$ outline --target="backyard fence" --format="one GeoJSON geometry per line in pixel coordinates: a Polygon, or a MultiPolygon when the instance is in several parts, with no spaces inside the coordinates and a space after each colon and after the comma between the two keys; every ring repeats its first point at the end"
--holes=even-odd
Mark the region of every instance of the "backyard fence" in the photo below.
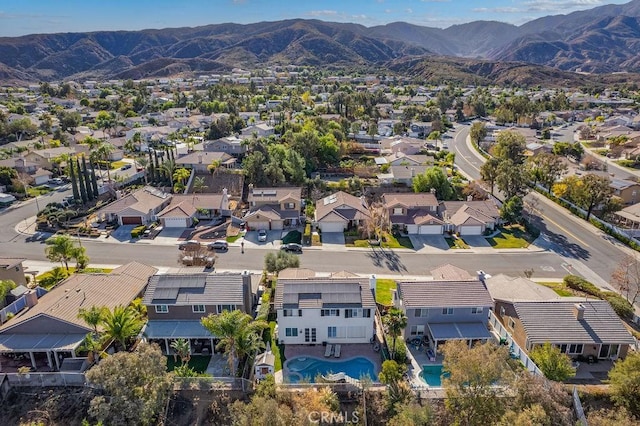
{"type": "Polygon", "coordinates": [[[497,334],[506,341],[507,345],[510,346],[512,356],[519,359],[526,368],[531,372],[544,378],[544,375],[537,366],[519,346],[508,332],[502,325],[498,319],[492,311],[489,311],[489,323],[497,334]]]}
{"type": "Polygon", "coordinates": [[[252,381],[247,379],[234,377],[189,377],[187,378],[175,378],[174,383],[174,390],[207,390],[220,389],[241,390],[244,392],[252,392],[254,386],[252,381]]]}
{"type": "Polygon", "coordinates": [[[60,372],[45,372],[39,373],[35,372],[23,373],[25,374],[15,373],[8,373],[6,374],[10,387],[47,387],[70,386],[90,386],[87,381],[85,375],[82,373],[60,372]]]}
{"type": "Polygon", "coordinates": [[[573,405],[574,410],[577,420],[577,424],[580,426],[588,426],[587,420],[584,411],[578,392],[576,387],[574,385],[572,393],[573,405]]]}

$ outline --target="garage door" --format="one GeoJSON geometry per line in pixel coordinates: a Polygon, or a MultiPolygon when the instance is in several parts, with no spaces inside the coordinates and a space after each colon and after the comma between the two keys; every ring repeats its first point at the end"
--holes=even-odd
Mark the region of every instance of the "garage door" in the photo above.
{"type": "Polygon", "coordinates": [[[419,233],[425,235],[439,235],[443,233],[442,230],[442,226],[440,225],[422,225],[421,227],[420,225],[419,233]]]}
{"type": "Polygon", "coordinates": [[[346,225],[342,222],[321,222],[319,225],[322,232],[343,232],[346,225]]]}
{"type": "Polygon", "coordinates": [[[142,217],[138,216],[123,216],[121,219],[123,225],[141,225],[142,223],[142,217]]]}
{"type": "Polygon", "coordinates": [[[460,235],[481,235],[483,231],[482,230],[482,226],[462,226],[460,229],[460,235]]]}
{"type": "Polygon", "coordinates": [[[186,227],[187,225],[186,223],[187,219],[183,218],[165,218],[163,219],[164,225],[165,227],[169,228],[186,227]]]}
{"type": "Polygon", "coordinates": [[[269,222],[263,222],[257,221],[255,222],[247,222],[247,227],[248,225],[251,230],[257,230],[262,229],[269,230],[269,222]]]}

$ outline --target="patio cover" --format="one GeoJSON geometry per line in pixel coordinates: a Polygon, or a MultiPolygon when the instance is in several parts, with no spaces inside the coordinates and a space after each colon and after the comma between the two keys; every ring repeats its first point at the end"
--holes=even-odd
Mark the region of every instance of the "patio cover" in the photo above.
{"type": "Polygon", "coordinates": [[[156,321],[149,321],[142,332],[148,339],[163,339],[192,338],[216,338],[208,330],[203,327],[200,321],[179,320],[177,321],[173,320],[171,321],[160,320],[156,321]]]}
{"type": "Polygon", "coordinates": [[[84,340],[87,334],[56,334],[45,333],[41,334],[6,334],[0,335],[0,353],[5,352],[35,352],[58,351],[70,351],[75,350],[84,340]]]}
{"type": "Polygon", "coordinates": [[[462,339],[466,340],[477,339],[489,339],[491,335],[485,324],[481,322],[474,322],[472,323],[448,323],[428,324],[429,330],[434,340],[457,340],[462,339]]]}

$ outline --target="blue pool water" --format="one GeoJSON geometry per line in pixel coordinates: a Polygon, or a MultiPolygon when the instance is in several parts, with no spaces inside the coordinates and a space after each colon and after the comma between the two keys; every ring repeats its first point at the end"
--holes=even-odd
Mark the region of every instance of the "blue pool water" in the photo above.
{"type": "Polygon", "coordinates": [[[447,377],[449,373],[443,373],[443,365],[423,365],[421,374],[422,380],[426,382],[429,386],[436,387],[442,387],[442,376],[447,377]]]}
{"type": "Polygon", "coordinates": [[[374,364],[366,358],[360,357],[339,361],[330,361],[312,357],[297,357],[286,361],[285,366],[289,373],[289,382],[294,383],[300,382],[303,379],[313,382],[318,374],[322,375],[333,374],[343,372],[354,379],[358,379],[363,376],[368,376],[372,381],[377,381],[377,377],[374,364]]]}

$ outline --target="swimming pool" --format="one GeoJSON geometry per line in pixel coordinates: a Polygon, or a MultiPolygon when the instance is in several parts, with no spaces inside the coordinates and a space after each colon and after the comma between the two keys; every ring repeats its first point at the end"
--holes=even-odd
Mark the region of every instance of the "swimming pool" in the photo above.
{"type": "Polygon", "coordinates": [[[298,357],[285,361],[285,367],[289,372],[288,376],[290,383],[296,383],[302,380],[308,380],[315,383],[315,379],[318,374],[322,375],[333,374],[343,372],[354,379],[358,379],[364,376],[368,376],[372,381],[377,381],[377,376],[373,362],[364,357],[357,357],[345,360],[335,361],[331,361],[313,357],[298,357]]]}
{"type": "Polygon", "coordinates": [[[442,387],[442,377],[448,377],[448,373],[443,373],[443,365],[423,365],[422,368],[421,379],[425,382],[430,386],[435,387],[442,387]]]}

